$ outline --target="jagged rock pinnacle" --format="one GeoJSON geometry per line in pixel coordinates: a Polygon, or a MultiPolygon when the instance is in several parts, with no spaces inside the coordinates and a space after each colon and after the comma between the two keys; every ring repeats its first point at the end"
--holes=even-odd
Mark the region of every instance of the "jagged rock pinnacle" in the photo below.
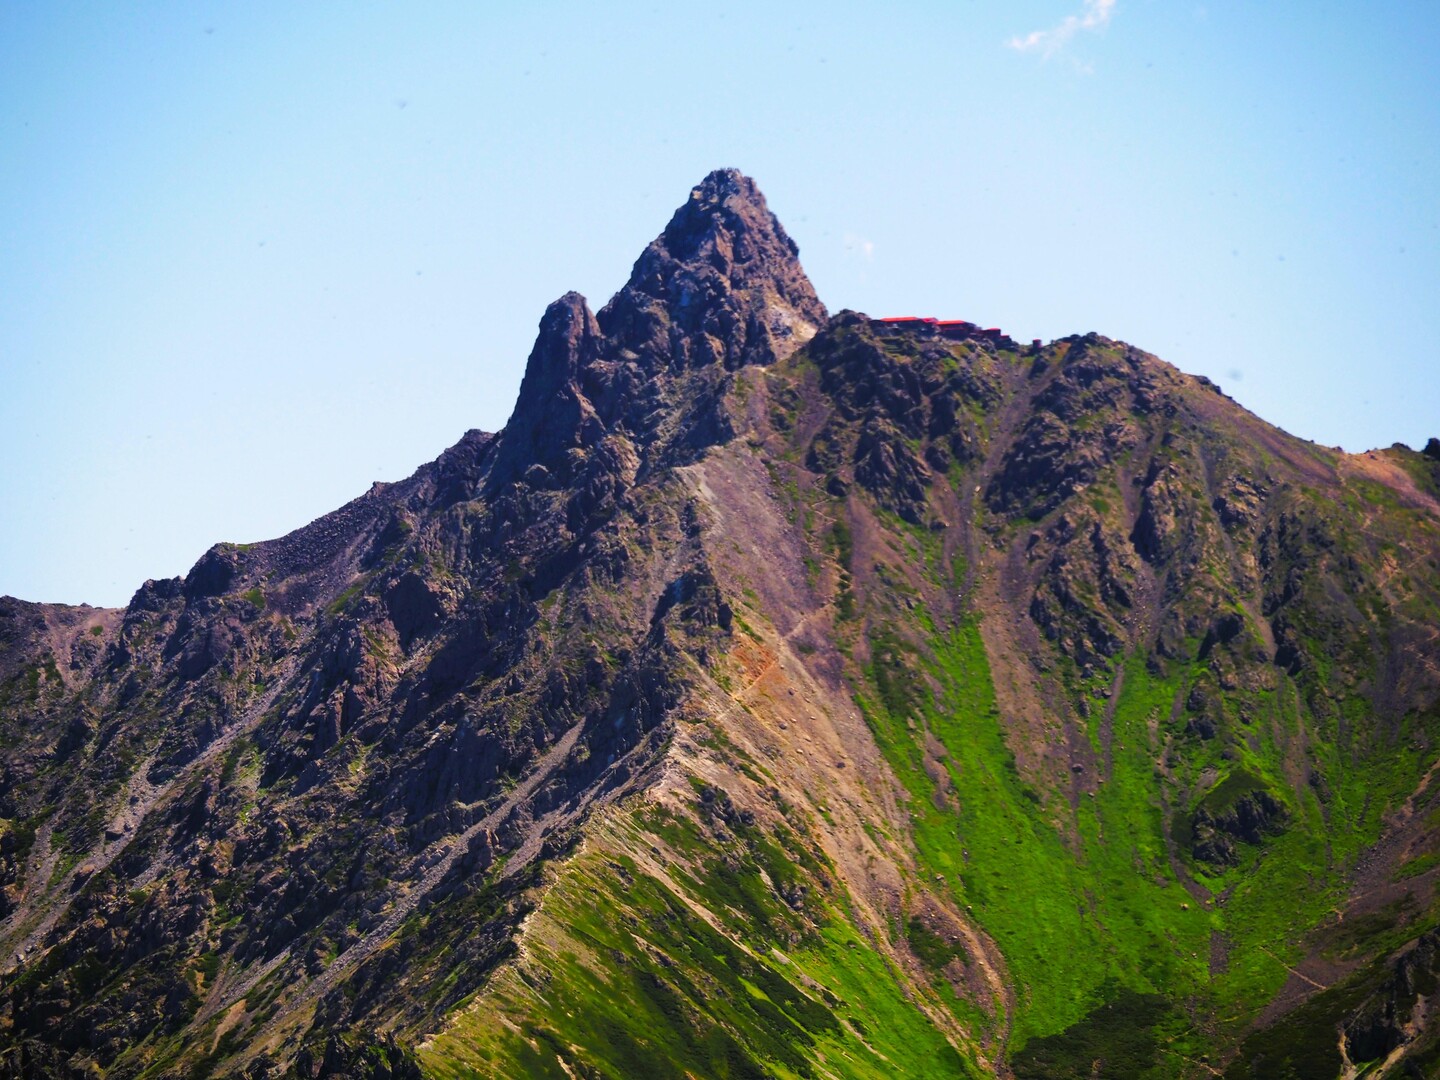
{"type": "Polygon", "coordinates": [[[570,450],[592,446],[603,435],[603,426],[580,384],[581,372],[602,354],[599,328],[583,296],[572,291],[549,305],[541,320],[537,338],[529,358],[514,412],[506,426],[496,465],[496,475],[511,479],[537,466],[563,480],[570,450]]]}
{"type": "Polygon", "coordinates": [[[773,362],[812,337],[828,316],[798,261],[798,248],[769,209],[754,182],[734,169],[710,172],[636,261],[629,281],[595,317],[578,294],[569,292],[546,310],[492,474],[492,484],[530,476],[535,483],[564,482],[578,451],[591,448],[611,429],[618,426],[645,440],[656,432],[667,415],[683,416],[684,440],[699,445],[726,438],[727,423],[714,414],[720,393],[712,378],[678,393],[661,376],[702,369],[720,370],[773,362]]]}
{"type": "Polygon", "coordinates": [[[827,315],[798,261],[798,247],[775,218],[754,182],[733,168],[710,173],[674,215],[662,234],[647,247],[635,264],[628,284],[600,311],[599,322],[607,337],[657,369],[696,367],[718,362],[729,368],[772,361],[810,338],[827,315]]]}

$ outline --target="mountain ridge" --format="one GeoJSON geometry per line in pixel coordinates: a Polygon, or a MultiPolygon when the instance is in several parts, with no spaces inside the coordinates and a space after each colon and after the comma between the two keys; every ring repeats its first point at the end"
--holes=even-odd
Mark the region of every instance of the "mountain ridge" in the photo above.
{"type": "Polygon", "coordinates": [[[140,1075],[1087,1075],[1094,1059],[1121,1075],[1338,1075],[1362,1060],[1419,1069],[1438,1055],[1428,1000],[1435,909],[1434,736],[1440,715],[1440,467],[1405,448],[1348,456],[1291,438],[1148,353],[1092,333],[1025,349],[1001,339],[825,311],[753,181],[721,169],[697,186],[598,315],[574,292],[546,309],[511,419],[500,433],[470,432],[435,461],[274,542],[212,547],[184,579],[145,583],[124,612],[5,603],[0,609],[0,858],[4,903],[0,1062],[20,1073],[140,1075]]]}

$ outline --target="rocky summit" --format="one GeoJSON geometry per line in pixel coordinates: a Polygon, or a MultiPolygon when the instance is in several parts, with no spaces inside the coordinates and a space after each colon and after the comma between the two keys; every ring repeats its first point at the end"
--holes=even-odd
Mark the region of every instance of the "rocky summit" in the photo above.
{"type": "Polygon", "coordinates": [[[1025,346],[968,323],[828,313],[753,181],[723,169],[696,187],[600,312],[568,293],[545,311],[512,417],[501,433],[468,432],[437,460],[276,541],[212,547],[183,579],[146,582],[123,611],[0,600],[0,1075],[17,1077],[1090,1078],[1330,1078],[1440,1076],[1440,444],[1348,454],[1293,438],[1148,353],[1093,333],[1025,346]]]}

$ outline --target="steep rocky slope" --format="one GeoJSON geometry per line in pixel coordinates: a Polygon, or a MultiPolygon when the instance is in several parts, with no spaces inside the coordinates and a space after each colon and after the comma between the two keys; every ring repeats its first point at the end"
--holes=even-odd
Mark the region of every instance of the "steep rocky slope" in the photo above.
{"type": "Polygon", "coordinates": [[[1025,349],[994,333],[825,312],[799,266],[796,249],[748,178],[727,170],[705,178],[598,315],[571,293],[546,310],[512,418],[499,435],[471,432],[435,462],[276,542],[213,547],[183,580],[145,583],[124,612],[0,602],[0,1064],[15,1076],[1092,1077],[1429,1075],[1440,1063],[1435,998],[1440,809],[1440,449],[1348,455],[1293,439],[1150,355],[1091,333],[1025,349]]]}

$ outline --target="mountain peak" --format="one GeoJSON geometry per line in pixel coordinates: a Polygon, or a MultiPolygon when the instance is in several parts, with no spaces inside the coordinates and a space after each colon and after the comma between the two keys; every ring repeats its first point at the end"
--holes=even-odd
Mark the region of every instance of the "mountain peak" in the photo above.
{"type": "Polygon", "coordinates": [[[688,414],[687,437],[704,441],[719,437],[725,424],[714,424],[715,374],[750,364],[767,364],[785,356],[814,336],[828,316],[798,261],[798,248],[769,209],[755,182],[734,168],[707,174],[636,261],[628,282],[595,317],[579,294],[570,292],[553,303],[543,315],[512,416],[503,433],[491,482],[504,483],[531,474],[547,482],[567,477],[578,452],[592,447],[614,424],[640,435],[653,434],[663,414],[688,414]],[[667,376],[700,371],[705,388],[675,389],[667,376]]]}
{"type": "Polygon", "coordinates": [[[495,473],[509,480],[540,464],[549,472],[563,472],[570,450],[592,445],[602,434],[602,426],[580,385],[581,372],[600,356],[602,345],[596,321],[584,297],[571,290],[549,305],[542,317],[511,420],[506,424],[495,473]]]}
{"type": "Polygon", "coordinates": [[[811,337],[828,315],[798,261],[798,246],[786,233],[753,180],[734,169],[720,169],[708,174],[637,261],[627,284],[598,315],[602,329],[621,346],[645,360],[652,369],[699,367],[718,362],[729,368],[777,360],[811,337]]]}
{"type": "Polygon", "coordinates": [[[711,171],[692,191],[692,199],[705,197],[722,198],[731,194],[741,194],[763,206],[764,199],[754,181],[739,170],[732,167],[725,167],[711,171]]]}
{"type": "Polygon", "coordinates": [[[689,200],[677,209],[661,238],[676,258],[683,261],[698,254],[707,239],[713,239],[717,233],[727,233],[731,236],[770,232],[776,233],[791,257],[798,256],[798,248],[769,211],[765,198],[753,180],[734,168],[714,170],[691,190],[689,200]]]}

